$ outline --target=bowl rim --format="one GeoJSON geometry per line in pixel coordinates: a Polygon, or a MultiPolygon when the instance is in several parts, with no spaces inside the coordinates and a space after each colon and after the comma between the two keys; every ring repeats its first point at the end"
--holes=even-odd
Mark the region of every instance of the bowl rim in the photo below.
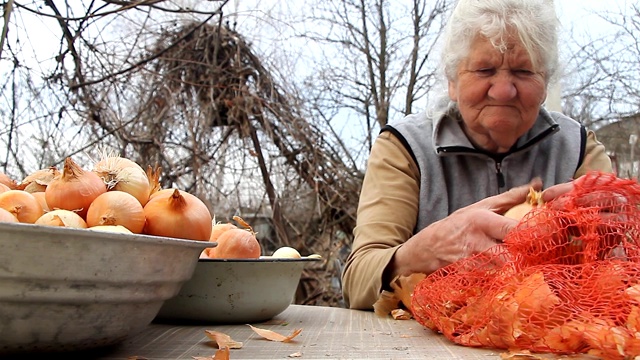
{"type": "Polygon", "coordinates": [[[253,258],[249,259],[245,258],[228,258],[224,259],[214,258],[200,258],[198,262],[207,263],[218,263],[241,262],[254,262],[258,263],[281,262],[315,262],[324,260],[318,257],[306,257],[304,256],[300,258],[276,258],[269,256],[262,256],[259,258],[253,258]]]}
{"type": "Polygon", "coordinates": [[[90,239],[97,241],[116,241],[129,242],[133,241],[142,243],[165,244],[178,244],[191,247],[199,247],[203,249],[217,246],[217,242],[166,237],[143,234],[132,234],[113,232],[92,230],[85,228],[76,228],[57,226],[53,226],[25,223],[0,222],[0,238],[12,236],[14,231],[28,231],[32,234],[37,235],[54,235],[67,236],[68,241],[86,241],[90,239]]]}

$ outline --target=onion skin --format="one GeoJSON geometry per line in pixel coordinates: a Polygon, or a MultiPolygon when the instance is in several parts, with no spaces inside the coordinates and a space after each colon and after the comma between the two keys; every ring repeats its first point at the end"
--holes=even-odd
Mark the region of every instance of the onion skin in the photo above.
{"type": "Polygon", "coordinates": [[[0,184],[4,184],[5,185],[11,189],[17,189],[17,182],[4,173],[0,172],[0,184]]]}
{"type": "Polygon", "coordinates": [[[62,209],[71,210],[77,212],[81,217],[85,218],[90,205],[98,196],[107,191],[106,186],[101,178],[95,173],[91,171],[85,171],[69,157],[67,157],[61,174],[50,182],[45,191],[45,199],[50,209],[62,209]]]}
{"type": "Polygon", "coordinates": [[[47,168],[38,170],[30,174],[21,181],[17,188],[31,193],[40,192],[44,192],[48,184],[55,178],[60,175],[60,171],[55,167],[54,166],[47,168]]]}
{"type": "Polygon", "coordinates": [[[20,190],[11,190],[0,193],[0,207],[6,210],[12,214],[22,223],[29,223],[33,224],[38,218],[44,214],[44,211],[38,200],[30,193],[20,190]]]}
{"type": "Polygon", "coordinates": [[[149,180],[150,191],[149,192],[149,199],[155,194],[161,190],[162,190],[161,185],[159,179],[162,172],[162,168],[158,165],[155,169],[148,165],[146,172],[147,177],[149,180]]]}
{"type": "Polygon", "coordinates": [[[203,201],[193,195],[178,189],[163,189],[153,194],[149,201],[144,207],[144,211],[146,222],[143,232],[144,234],[184,239],[192,240],[209,241],[213,226],[211,213],[203,201]]]}
{"type": "Polygon", "coordinates": [[[145,218],[143,206],[140,203],[132,194],[122,191],[116,190],[111,190],[100,195],[90,204],[86,217],[87,226],[92,227],[102,225],[122,225],[134,233],[138,234],[142,232],[145,224],[145,218]]]}

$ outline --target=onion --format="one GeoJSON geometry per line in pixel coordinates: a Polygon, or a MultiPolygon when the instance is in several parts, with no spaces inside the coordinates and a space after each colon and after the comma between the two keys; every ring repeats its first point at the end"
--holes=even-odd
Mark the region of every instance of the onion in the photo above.
{"type": "Polygon", "coordinates": [[[68,156],[65,160],[64,167],[60,175],[55,178],[50,182],[45,191],[45,199],[50,209],[63,209],[75,211],[84,219],[89,206],[97,196],[107,191],[105,184],[97,174],[91,171],[85,171],[68,156]]]}
{"type": "MultiPolygon", "coordinates": [[[[215,223],[212,222],[213,226],[209,240],[211,242],[217,242],[218,237],[225,231],[232,229],[237,229],[237,226],[231,223],[221,223],[223,222],[215,223]]],[[[213,247],[209,248],[205,248],[202,252],[201,257],[213,257],[210,253],[213,247]]]]}
{"type": "Polygon", "coordinates": [[[529,193],[527,196],[525,202],[520,204],[516,205],[505,212],[503,216],[517,220],[520,220],[534,208],[542,204],[543,203],[542,198],[541,192],[537,191],[532,188],[531,187],[529,193]]]}
{"type": "Polygon", "coordinates": [[[101,177],[106,185],[109,191],[116,190],[123,191],[134,196],[140,203],[143,207],[148,202],[150,193],[151,186],[147,174],[142,167],[133,161],[126,158],[115,156],[107,156],[94,165],[93,171],[101,177]]]}
{"type": "Polygon", "coordinates": [[[17,184],[16,181],[11,178],[7,175],[1,172],[0,173],[0,184],[4,184],[5,185],[11,189],[15,189],[17,188],[17,184]]]}
{"type": "Polygon", "coordinates": [[[11,190],[0,193],[0,207],[8,211],[16,217],[19,222],[33,224],[44,212],[38,200],[31,194],[22,190],[11,190]]]}
{"type": "Polygon", "coordinates": [[[119,225],[99,225],[97,226],[89,227],[86,229],[96,231],[112,232],[116,233],[133,234],[130,230],[123,226],[119,225]]]}
{"type": "Polygon", "coordinates": [[[259,243],[255,236],[255,233],[251,230],[235,228],[223,232],[217,239],[217,246],[211,249],[208,254],[210,258],[228,259],[232,258],[255,259],[259,258],[261,254],[261,248],[259,243]]]}
{"type": "Polygon", "coordinates": [[[278,248],[272,255],[273,258],[294,258],[299,259],[301,258],[301,254],[295,249],[291,247],[285,246],[278,248]]]}
{"type": "Polygon", "coordinates": [[[60,175],[59,170],[53,166],[46,169],[38,170],[30,174],[26,177],[18,184],[18,188],[31,193],[38,192],[44,192],[47,186],[55,177],[60,175]]]}
{"type": "Polygon", "coordinates": [[[141,233],[145,224],[145,217],[143,207],[138,200],[132,194],[122,191],[115,190],[113,191],[108,191],[98,196],[90,205],[86,217],[87,226],[92,227],[100,225],[121,225],[127,228],[133,233],[141,233]]]}
{"type": "Polygon", "coordinates": [[[17,218],[10,212],[7,210],[3,208],[0,208],[0,222],[12,222],[16,223],[19,222],[17,218]]]}
{"type": "Polygon", "coordinates": [[[517,205],[511,208],[506,212],[505,212],[504,216],[510,218],[517,220],[521,220],[527,213],[533,209],[533,205],[528,202],[526,202],[517,205]]]}
{"type": "Polygon", "coordinates": [[[88,228],[87,224],[81,216],[71,210],[57,209],[48,212],[44,214],[34,223],[38,225],[55,226],[67,227],[76,228],[88,228]]]}
{"type": "Polygon", "coordinates": [[[211,236],[210,234],[210,236],[209,241],[214,242],[216,242],[219,236],[224,232],[231,229],[235,229],[238,227],[231,223],[217,223],[212,226],[211,236]]]}
{"type": "Polygon", "coordinates": [[[41,192],[33,192],[31,193],[38,201],[42,207],[44,212],[47,212],[51,210],[46,202],[45,193],[44,191],[39,191],[41,192]]]}
{"type": "Polygon", "coordinates": [[[178,189],[164,189],[155,193],[144,207],[144,212],[146,220],[146,224],[143,231],[145,234],[152,235],[194,240],[208,241],[211,235],[212,229],[212,217],[209,210],[202,200],[193,195],[178,189]]]}
{"type": "Polygon", "coordinates": [[[13,190],[11,188],[3,183],[0,183],[0,193],[2,193],[9,190],[13,190]]]}

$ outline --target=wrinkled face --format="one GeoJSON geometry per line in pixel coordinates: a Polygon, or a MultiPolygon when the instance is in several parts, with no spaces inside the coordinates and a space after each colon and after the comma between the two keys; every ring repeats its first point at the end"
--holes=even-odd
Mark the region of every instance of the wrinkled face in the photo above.
{"type": "Polygon", "coordinates": [[[457,70],[457,79],[449,82],[448,89],[450,98],[457,102],[464,124],[464,131],[474,145],[489,152],[500,153],[508,151],[520,136],[527,132],[534,124],[546,95],[546,84],[544,72],[534,67],[530,58],[523,46],[516,40],[510,42],[507,50],[503,53],[496,49],[487,38],[478,36],[472,45],[468,57],[461,62],[457,70]]]}

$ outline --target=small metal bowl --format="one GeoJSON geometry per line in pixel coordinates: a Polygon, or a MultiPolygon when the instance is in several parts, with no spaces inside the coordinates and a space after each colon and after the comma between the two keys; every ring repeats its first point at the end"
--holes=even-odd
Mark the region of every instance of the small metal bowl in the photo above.
{"type": "Polygon", "coordinates": [[[192,276],[201,251],[212,243],[179,239],[17,223],[0,223],[0,354],[14,353],[82,350],[114,344],[141,330],[153,320],[164,301],[176,295],[182,284],[192,276]]]}
{"type": "Polygon", "coordinates": [[[212,259],[204,258],[199,260],[192,278],[183,285],[178,295],[166,301],[158,313],[157,321],[181,321],[231,324],[236,323],[246,323],[266,321],[285,310],[293,301],[305,265],[322,259],[305,257],[299,259],[262,257],[258,259],[212,259]]]}

